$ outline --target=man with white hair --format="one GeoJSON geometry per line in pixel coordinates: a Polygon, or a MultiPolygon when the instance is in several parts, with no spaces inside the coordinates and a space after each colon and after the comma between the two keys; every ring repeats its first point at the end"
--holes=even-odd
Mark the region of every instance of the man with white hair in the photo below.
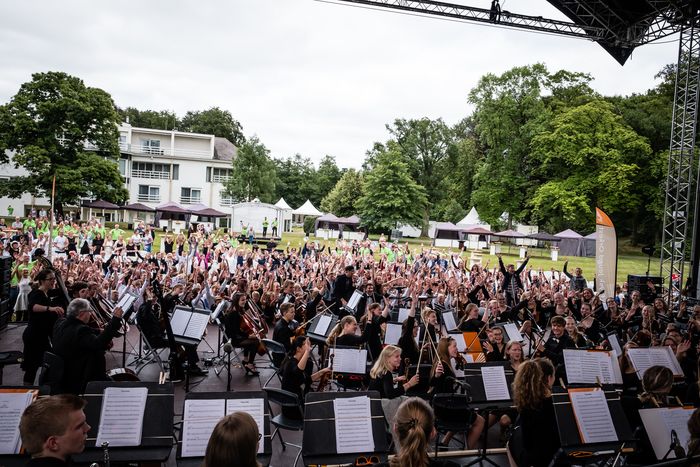
{"type": "Polygon", "coordinates": [[[114,309],[113,317],[101,333],[87,325],[91,318],[91,305],[86,299],[76,298],[68,305],[65,318],[59,320],[55,323],[52,340],[54,352],[64,360],[64,371],[60,385],[61,392],[77,394],[84,392],[86,384],[90,381],[106,380],[106,370],[105,353],[110,347],[113,338],[117,337],[122,321],[123,310],[118,307],[114,309]]]}

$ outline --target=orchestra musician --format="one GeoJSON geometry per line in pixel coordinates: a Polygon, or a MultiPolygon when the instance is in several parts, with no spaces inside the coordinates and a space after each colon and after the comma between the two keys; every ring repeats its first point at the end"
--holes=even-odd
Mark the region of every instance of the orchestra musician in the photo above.
{"type": "Polygon", "coordinates": [[[232,465],[239,467],[262,467],[257,458],[259,443],[263,442],[261,434],[254,418],[246,412],[233,412],[220,420],[214,428],[208,442],[202,467],[216,467],[232,465]]]}
{"type": "MultiPolygon", "coordinates": [[[[437,348],[437,356],[433,364],[432,374],[430,383],[434,394],[455,393],[456,372],[452,362],[454,361],[463,368],[466,362],[460,355],[458,351],[456,342],[452,337],[440,338],[437,348]]],[[[468,448],[476,448],[484,427],[485,422],[483,417],[472,412],[471,426],[468,433],[467,438],[468,448]]],[[[450,431],[446,433],[441,443],[443,446],[447,446],[455,433],[450,431]]]]}
{"type": "Polygon", "coordinates": [[[516,340],[510,340],[506,345],[505,351],[507,359],[510,364],[514,372],[517,372],[524,360],[523,350],[521,342],[516,340]]]}
{"type": "Polygon", "coordinates": [[[292,340],[294,336],[294,331],[291,326],[295,315],[295,308],[293,303],[283,303],[280,307],[281,318],[274,324],[272,340],[284,345],[287,352],[292,351],[292,340]]]}
{"type": "Polygon", "coordinates": [[[458,325],[459,331],[464,332],[479,332],[486,324],[483,320],[479,318],[479,307],[473,303],[469,303],[466,307],[464,316],[462,320],[458,325]]]}
{"type": "Polygon", "coordinates": [[[260,342],[260,337],[256,334],[254,330],[246,329],[244,317],[247,297],[244,293],[236,293],[233,298],[231,306],[225,311],[222,319],[226,335],[234,347],[239,347],[243,349],[244,358],[242,362],[242,367],[245,371],[246,376],[259,376],[254,361],[260,342]]]}
{"type": "Polygon", "coordinates": [[[502,361],[506,359],[506,345],[503,334],[504,331],[502,327],[493,327],[490,331],[491,339],[484,341],[484,349],[486,352],[486,361],[490,362],[495,361],[502,361]]]}
{"type": "Polygon", "coordinates": [[[123,311],[119,307],[115,308],[111,319],[101,333],[87,324],[91,319],[91,307],[88,301],[80,297],[71,301],[66,311],[66,317],[58,320],[54,327],[52,340],[54,353],[63,359],[64,369],[60,382],[60,387],[63,393],[82,394],[88,382],[95,381],[107,380],[105,354],[111,344],[111,340],[117,336],[121,327],[123,311]]]}
{"type": "Polygon", "coordinates": [[[370,377],[369,390],[374,390],[378,391],[382,399],[392,399],[404,395],[408,389],[419,384],[419,377],[418,372],[409,379],[407,379],[405,374],[400,376],[397,374],[402,363],[401,348],[393,345],[386,345],[379,355],[370,371],[370,377]]]}
{"type": "Polygon", "coordinates": [[[565,328],[568,336],[572,341],[576,349],[577,348],[587,348],[587,342],[585,338],[582,334],[578,332],[576,321],[573,316],[567,316],[565,319],[565,328]]]}
{"type": "Polygon", "coordinates": [[[547,358],[561,371],[564,363],[563,356],[563,350],[567,348],[573,348],[575,347],[573,342],[566,333],[565,329],[566,321],[562,316],[555,316],[551,318],[551,334],[548,340],[544,343],[540,342],[537,351],[547,358]]]}
{"type": "Polygon", "coordinates": [[[367,341],[369,332],[371,329],[370,325],[366,327],[362,335],[357,335],[358,324],[354,316],[350,315],[346,315],[337,324],[327,339],[327,345],[332,346],[361,347],[367,341]]]}
{"type": "Polygon", "coordinates": [[[343,316],[349,313],[344,309],[351,297],[355,289],[354,282],[354,277],[355,269],[353,265],[349,265],[344,268],[345,273],[342,275],[338,275],[335,282],[333,290],[336,307],[339,316],[343,316]]]}
{"type": "MultiPolygon", "coordinates": [[[[311,346],[310,339],[305,336],[298,336],[290,343],[290,351],[281,366],[282,370],[281,374],[282,380],[281,388],[298,395],[301,402],[303,403],[305,396],[311,389],[311,383],[315,381],[319,381],[323,375],[331,372],[331,368],[324,368],[314,373],[313,370],[313,361],[311,357],[311,346]]],[[[282,410],[285,415],[292,418],[298,418],[302,414],[293,407],[291,408],[283,407],[282,410]]]]}
{"type": "Polygon", "coordinates": [[[55,287],[56,279],[54,271],[50,269],[43,269],[36,275],[36,282],[38,286],[29,293],[28,300],[29,320],[22,337],[24,345],[22,368],[25,372],[23,381],[27,385],[33,385],[37,370],[42,364],[44,352],[51,350],[50,338],[53,333],[54,325],[58,318],[63,315],[64,309],[59,306],[53,306],[49,297],[49,292],[55,287]]]}

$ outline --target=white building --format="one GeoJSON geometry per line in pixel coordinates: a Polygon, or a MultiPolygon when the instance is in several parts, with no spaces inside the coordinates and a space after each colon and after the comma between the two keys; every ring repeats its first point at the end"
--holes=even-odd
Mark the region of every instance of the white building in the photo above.
{"type": "MultiPolygon", "coordinates": [[[[126,204],[139,203],[152,208],[165,203],[174,202],[186,209],[192,205],[202,204],[219,211],[229,212],[234,200],[223,195],[223,185],[232,174],[232,161],[236,153],[236,147],[226,139],[210,135],[133,127],[128,122],[119,126],[119,145],[120,149],[119,170],[125,180],[125,186],[130,193],[126,204]]],[[[13,205],[15,215],[27,215],[33,206],[39,211],[41,207],[48,209],[51,200],[44,198],[35,198],[25,193],[21,199],[0,198],[0,215],[7,215],[7,205],[13,205]]],[[[25,169],[15,169],[10,165],[0,166],[0,179],[26,174],[25,169]]],[[[227,226],[229,217],[219,218],[219,226],[227,226]]],[[[87,150],[96,148],[86,145],[87,150]]]]}

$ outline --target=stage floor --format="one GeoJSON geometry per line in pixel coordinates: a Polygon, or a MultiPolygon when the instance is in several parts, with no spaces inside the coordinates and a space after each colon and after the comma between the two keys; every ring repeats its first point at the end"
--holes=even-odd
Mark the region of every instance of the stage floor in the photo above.
{"type": "MultiPolygon", "coordinates": [[[[232,363],[231,372],[231,391],[259,391],[264,383],[273,375],[274,370],[263,368],[267,363],[267,356],[259,356],[256,362],[260,372],[259,377],[246,376],[241,368],[232,363]]],[[[227,372],[225,366],[217,365],[213,367],[206,367],[210,373],[203,377],[191,377],[189,391],[194,392],[222,392],[226,390],[227,382],[227,372]],[[222,370],[218,376],[215,372],[214,368],[222,370]]],[[[0,332],[0,351],[23,350],[22,335],[25,324],[10,323],[6,329],[0,332]]],[[[270,465],[276,467],[291,466],[298,451],[296,448],[288,446],[283,452],[279,439],[273,441],[273,453],[270,465]]],[[[203,360],[217,356],[217,327],[210,324],[204,340],[199,346],[200,366],[203,366],[203,360]]],[[[139,340],[139,332],[135,326],[131,326],[126,339],[127,348],[126,367],[136,370],[130,363],[138,356],[139,340]]],[[[106,361],[108,369],[124,367],[122,350],[125,339],[119,338],[114,340],[114,348],[107,354],[106,361]]],[[[18,365],[9,365],[4,368],[2,384],[7,385],[21,385],[23,374],[18,365]]],[[[185,394],[185,382],[175,384],[175,417],[178,422],[182,413],[185,394]]],[[[156,363],[151,363],[140,369],[138,376],[143,381],[158,381],[160,369],[156,363]]],[[[493,426],[488,434],[488,448],[503,447],[499,441],[499,427],[493,426]]],[[[283,431],[285,442],[301,445],[302,432],[283,431]]],[[[503,455],[490,455],[489,458],[501,466],[508,466],[507,458],[503,455]]],[[[174,448],[166,464],[168,466],[177,466],[174,448]]],[[[452,460],[461,464],[466,464],[474,458],[465,457],[452,460]]],[[[275,377],[270,380],[269,386],[280,387],[279,380],[275,377]]],[[[163,355],[168,355],[166,350],[163,355]]]]}

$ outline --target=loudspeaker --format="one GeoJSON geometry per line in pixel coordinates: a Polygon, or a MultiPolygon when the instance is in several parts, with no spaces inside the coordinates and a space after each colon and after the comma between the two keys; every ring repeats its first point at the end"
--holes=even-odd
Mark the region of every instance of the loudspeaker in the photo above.
{"type": "Polygon", "coordinates": [[[634,291],[639,291],[642,299],[647,304],[651,304],[655,298],[661,297],[663,280],[660,276],[632,275],[628,275],[628,294],[634,291]],[[654,285],[653,289],[649,287],[648,282],[650,282],[654,285]]]}

